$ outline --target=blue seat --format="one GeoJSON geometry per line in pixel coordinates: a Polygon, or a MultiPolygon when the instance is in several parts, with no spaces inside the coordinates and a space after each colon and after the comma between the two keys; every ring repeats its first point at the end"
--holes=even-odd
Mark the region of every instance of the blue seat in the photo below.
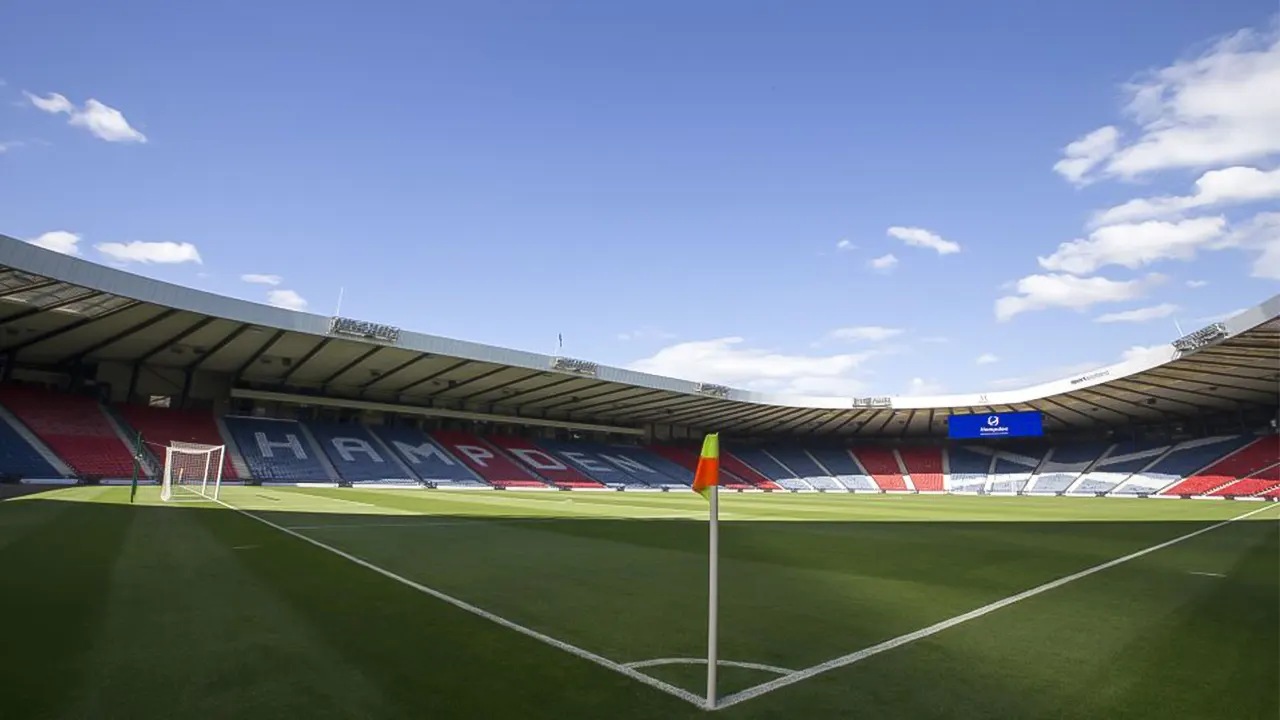
{"type": "Polygon", "coordinates": [[[993,456],[960,446],[948,449],[949,463],[949,472],[951,480],[951,491],[956,492],[979,492],[983,490],[988,479],[993,456]]]}
{"type": "Polygon", "coordinates": [[[812,456],[832,473],[839,484],[852,491],[879,491],[878,487],[856,462],[850,452],[846,449],[825,448],[810,450],[812,456]]]}
{"type": "Polygon", "coordinates": [[[308,428],[336,470],[343,479],[354,483],[415,480],[393,457],[386,457],[387,449],[371,435],[365,426],[353,424],[339,424],[307,423],[308,428]]]}
{"type": "Polygon", "coordinates": [[[797,477],[806,482],[816,489],[843,491],[848,489],[820,466],[804,449],[792,447],[772,448],[768,451],[774,458],[797,477]]]}
{"type": "Polygon", "coordinates": [[[295,421],[230,416],[225,419],[226,425],[253,477],[262,480],[277,480],[323,482],[328,481],[329,477],[319,459],[315,457],[300,424],[295,421]]]}
{"type": "Polygon", "coordinates": [[[410,427],[392,427],[380,426],[371,430],[422,480],[438,486],[477,487],[489,487],[473,471],[441,447],[420,430],[410,427]]]}
{"type": "Polygon", "coordinates": [[[61,477],[48,461],[11,426],[9,422],[0,419],[0,473],[40,479],[51,479],[61,477]]]}

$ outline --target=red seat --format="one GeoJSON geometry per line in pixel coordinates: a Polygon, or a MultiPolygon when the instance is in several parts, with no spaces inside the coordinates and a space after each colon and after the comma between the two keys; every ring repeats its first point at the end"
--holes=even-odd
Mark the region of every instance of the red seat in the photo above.
{"type": "Polygon", "coordinates": [[[1253,442],[1236,452],[1214,463],[1205,469],[1190,476],[1161,493],[1163,495],[1197,495],[1210,494],[1237,479],[1249,476],[1280,461],[1280,441],[1276,435],[1268,435],[1253,442]]]}
{"type": "Polygon", "coordinates": [[[889,491],[907,491],[907,487],[893,450],[873,447],[853,448],[854,454],[865,469],[881,489],[889,491]]]}
{"type": "MultiPolygon", "coordinates": [[[[668,445],[650,445],[647,449],[654,453],[690,470],[695,472],[699,458],[699,454],[690,448],[668,445]]],[[[726,467],[724,461],[726,453],[721,452],[721,463],[720,486],[730,489],[750,489],[754,486],[740,478],[737,474],[726,467]]]]}
{"type": "Polygon", "coordinates": [[[81,477],[126,478],[132,476],[134,468],[133,454],[107,419],[102,407],[95,399],[65,394],[28,386],[0,385],[0,401],[44,443],[81,477]]]}
{"type": "Polygon", "coordinates": [[[1208,494],[1212,496],[1235,497],[1245,497],[1254,496],[1276,487],[1280,487],[1280,465],[1275,465],[1246,478],[1231,483],[1208,494]]]}
{"type": "Polygon", "coordinates": [[[536,475],[558,487],[577,488],[603,488],[602,484],[586,476],[568,464],[529,441],[522,438],[503,436],[491,436],[486,438],[490,444],[505,451],[520,464],[536,475]]]}
{"type": "Polygon", "coordinates": [[[516,464],[503,453],[476,435],[462,431],[435,431],[429,434],[451,454],[491,485],[504,488],[519,487],[529,487],[546,488],[548,484],[516,464]]]}
{"type": "Polygon", "coordinates": [[[940,492],[944,491],[943,472],[943,465],[941,449],[936,447],[905,447],[899,449],[899,454],[917,490],[924,492],[940,492]]]}
{"type": "MultiPolygon", "coordinates": [[[[212,413],[135,405],[117,405],[118,414],[134,429],[142,433],[144,441],[153,444],[151,451],[160,462],[164,462],[164,450],[161,446],[167,446],[174,442],[186,442],[207,445],[226,445],[212,413]]],[[[228,454],[224,453],[223,479],[234,479],[238,477],[228,454]]]]}

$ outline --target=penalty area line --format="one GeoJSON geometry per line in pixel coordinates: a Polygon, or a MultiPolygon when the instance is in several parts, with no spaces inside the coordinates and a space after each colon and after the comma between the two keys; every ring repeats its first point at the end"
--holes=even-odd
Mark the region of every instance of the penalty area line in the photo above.
{"type": "Polygon", "coordinates": [[[930,636],[1029,598],[1190,539],[1267,510],[1272,507],[1263,507],[1115,559],[1057,579],[921,629],[758,685],[723,698],[716,706],[716,710],[732,706],[830,671],[853,664],[887,651],[930,636]]]}
{"type": "Polygon", "coordinates": [[[599,655],[521,625],[476,606],[404,577],[323,542],[239,508],[219,499],[214,501],[227,508],[291,536],[295,537],[399,583],[504,627],[623,675],[658,690],[686,701],[700,708],[705,708],[704,698],[599,655]]]}

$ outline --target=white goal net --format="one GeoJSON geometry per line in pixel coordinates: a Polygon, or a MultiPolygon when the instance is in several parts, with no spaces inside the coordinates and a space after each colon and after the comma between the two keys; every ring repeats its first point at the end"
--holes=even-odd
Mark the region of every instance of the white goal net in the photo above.
{"type": "Polygon", "coordinates": [[[221,482],[225,447],[182,442],[174,442],[165,448],[165,461],[161,495],[162,501],[207,500],[217,500],[221,482]]]}

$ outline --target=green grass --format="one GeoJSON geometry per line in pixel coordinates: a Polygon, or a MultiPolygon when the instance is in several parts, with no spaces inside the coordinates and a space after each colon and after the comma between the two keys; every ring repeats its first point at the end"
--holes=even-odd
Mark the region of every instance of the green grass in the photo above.
{"type": "MultiPolygon", "coordinates": [[[[800,670],[916,630],[1070,574],[1260,508],[1262,512],[880,654],[717,711],[726,718],[1275,717],[1280,713],[1280,505],[1222,502],[975,497],[727,494],[721,498],[721,658],[800,670]]],[[[446,603],[237,512],[207,504],[162,505],[149,488],[130,506],[127,488],[76,488],[0,501],[0,706],[5,717],[252,718],[462,717],[675,718],[706,715],[685,701],[446,603]]],[[[225,488],[224,499],[263,518],[526,627],[619,663],[705,656],[706,503],[694,494],[486,493],[225,488]]],[[[704,667],[665,664],[642,672],[702,695],[704,667]]],[[[729,695],[777,677],[762,670],[731,667],[721,669],[720,695],[729,695]]]]}

